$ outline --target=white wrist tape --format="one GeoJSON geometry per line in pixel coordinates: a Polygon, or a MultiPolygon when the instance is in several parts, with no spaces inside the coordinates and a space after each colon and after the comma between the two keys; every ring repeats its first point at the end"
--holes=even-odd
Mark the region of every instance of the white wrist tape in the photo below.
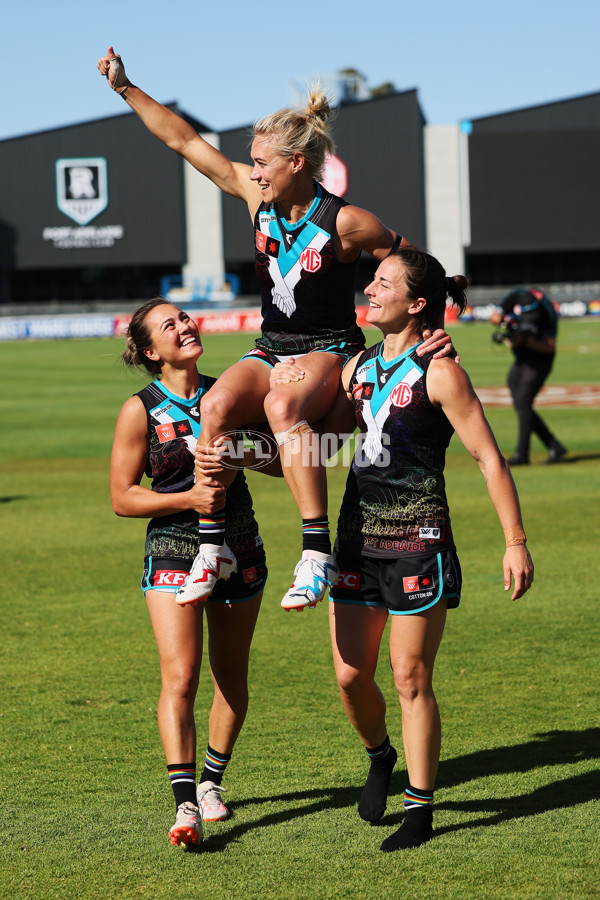
{"type": "Polygon", "coordinates": [[[111,85],[110,78],[109,83],[114,91],[120,94],[124,93],[127,88],[131,85],[125,73],[125,69],[120,58],[118,57],[113,57],[110,61],[109,72],[114,74],[114,80],[111,85]]]}

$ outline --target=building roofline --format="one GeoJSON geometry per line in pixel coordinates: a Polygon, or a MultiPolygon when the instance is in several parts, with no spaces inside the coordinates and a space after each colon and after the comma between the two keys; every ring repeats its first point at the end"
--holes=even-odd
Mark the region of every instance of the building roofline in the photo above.
{"type": "Polygon", "coordinates": [[[586,94],[577,95],[569,97],[537,104],[533,104],[528,106],[515,108],[498,113],[494,113],[483,116],[473,117],[462,117],[460,121],[471,121],[472,123],[481,122],[527,112],[573,102],[573,101],[587,99],[594,97],[600,97],[600,91],[593,91],[586,94]]]}
{"type": "MultiPolygon", "coordinates": [[[[0,143],[7,143],[11,141],[38,136],[56,133],[62,131],[100,123],[108,123],[129,116],[137,116],[133,111],[130,110],[87,120],[40,130],[38,131],[28,132],[6,138],[0,139],[0,143]]],[[[216,133],[214,130],[193,116],[180,109],[176,101],[171,101],[162,105],[176,112],[199,133],[216,133]]]]}

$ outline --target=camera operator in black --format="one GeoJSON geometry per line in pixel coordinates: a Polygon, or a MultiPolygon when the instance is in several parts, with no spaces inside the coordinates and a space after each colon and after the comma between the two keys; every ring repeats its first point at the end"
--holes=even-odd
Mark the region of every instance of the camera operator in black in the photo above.
{"type": "Polygon", "coordinates": [[[566,449],[554,436],[533,407],[534,400],[551,371],[556,350],[557,314],[551,301],[541,290],[520,288],[508,294],[490,318],[493,324],[503,326],[503,330],[492,337],[511,347],[515,360],[509,372],[507,382],[519,422],[519,433],[516,451],[507,461],[512,466],[529,464],[530,433],[534,432],[548,449],[547,463],[556,463],[567,453],[566,449]]]}

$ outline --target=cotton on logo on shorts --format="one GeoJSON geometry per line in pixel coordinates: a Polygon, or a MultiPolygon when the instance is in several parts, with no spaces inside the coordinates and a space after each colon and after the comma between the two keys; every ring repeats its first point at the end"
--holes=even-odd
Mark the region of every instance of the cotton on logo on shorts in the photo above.
{"type": "Polygon", "coordinates": [[[322,258],[319,252],[312,248],[306,248],[300,256],[300,262],[304,270],[311,272],[316,272],[321,266],[322,258]]]}
{"type": "Polygon", "coordinates": [[[360,590],[360,573],[354,572],[340,571],[338,577],[334,583],[333,587],[340,589],[343,588],[349,590],[360,590]]]}
{"type": "Polygon", "coordinates": [[[157,570],[154,574],[153,584],[155,587],[160,586],[178,586],[183,585],[189,573],[187,571],[177,570],[157,570]]]}
{"type": "Polygon", "coordinates": [[[433,579],[428,576],[411,576],[403,578],[403,586],[405,594],[416,592],[414,591],[430,590],[433,586],[433,579]]]}

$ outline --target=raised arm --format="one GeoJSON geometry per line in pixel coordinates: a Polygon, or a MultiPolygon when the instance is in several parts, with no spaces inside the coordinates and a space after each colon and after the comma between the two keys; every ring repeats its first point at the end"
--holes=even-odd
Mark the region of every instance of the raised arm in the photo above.
{"type": "Polygon", "coordinates": [[[106,55],[98,60],[97,67],[101,75],[106,77],[111,88],[117,92],[138,116],[152,134],[168,147],[176,152],[226,193],[245,201],[252,215],[261,202],[260,191],[249,178],[252,169],[250,165],[233,162],[201,137],[185,120],[152,98],[128,79],[120,56],[109,46],[106,55]]]}
{"type": "Polygon", "coordinates": [[[514,576],[513,601],[522,596],[532,584],[534,568],[527,548],[518,495],[508,464],[502,455],[466,372],[451,360],[443,359],[431,362],[427,377],[428,393],[432,402],[443,410],[464,446],[479,465],[484,477],[489,495],[505,534],[506,550],[503,562],[504,586],[508,592],[514,576]]]}
{"type": "Polygon", "coordinates": [[[128,399],[122,407],[116,425],[111,458],[110,483],[111,502],[114,511],[118,516],[144,518],[158,517],[192,509],[201,514],[207,515],[222,508],[225,502],[225,490],[218,482],[208,478],[196,483],[190,491],[175,493],[162,493],[140,486],[148,458],[148,446],[146,414],[141,400],[135,396],[128,399]]]}

